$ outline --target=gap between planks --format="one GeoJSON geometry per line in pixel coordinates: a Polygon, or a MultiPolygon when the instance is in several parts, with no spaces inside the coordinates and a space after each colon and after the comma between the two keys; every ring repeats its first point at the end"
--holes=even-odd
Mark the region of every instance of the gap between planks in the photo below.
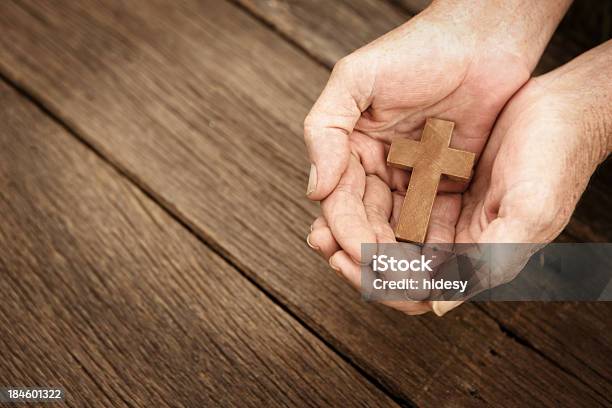
{"type": "MultiPolygon", "coordinates": [[[[502,321],[486,310],[488,309],[479,302],[474,302],[476,308],[498,324],[500,331],[518,344],[526,348],[539,356],[561,371],[572,377],[587,387],[605,400],[612,404],[612,399],[594,387],[592,387],[588,381],[586,381],[580,376],[576,374],[562,365],[556,360],[548,355],[544,352],[533,345],[529,340],[524,338],[509,327],[502,321]]],[[[587,368],[589,365],[585,362],[581,360],[587,368]]],[[[595,374],[601,377],[598,372],[595,374]]]]}
{"type": "Polygon", "coordinates": [[[125,179],[153,202],[163,211],[192,235],[202,244],[208,248],[231,266],[244,278],[261,292],[272,302],[299,324],[332,352],[338,356],[365,379],[399,405],[403,407],[417,407],[413,401],[396,395],[384,384],[364,369],[349,356],[342,352],[316,330],[314,322],[310,324],[289,309],[283,301],[281,296],[267,289],[253,278],[244,272],[244,266],[235,260],[204,231],[192,224],[189,220],[153,191],[148,188],[138,177],[110,158],[105,152],[84,138],[65,120],[27,90],[27,86],[7,76],[0,69],[0,80],[13,89],[69,134],[117,172],[119,176],[125,179]]]}
{"type": "Polygon", "coordinates": [[[325,61],[314,54],[295,40],[280,30],[264,18],[258,15],[247,7],[246,7],[238,0],[225,0],[229,3],[243,12],[262,25],[268,30],[272,32],[297,50],[322,67],[329,70],[332,68],[325,61]]]}
{"type": "MultiPolygon", "coordinates": [[[[111,155],[102,148],[86,140],[58,115],[54,113],[28,92],[26,86],[21,86],[15,81],[4,78],[9,83],[40,108],[48,115],[62,126],[81,142],[114,168],[142,191],[174,219],[186,228],[207,246],[233,266],[276,304],[292,316],[310,332],[312,333],[363,375],[371,381],[371,376],[351,363],[353,359],[337,349],[333,344],[325,340],[316,332],[317,326],[313,323],[314,329],[310,329],[307,318],[300,318],[293,313],[284,306],[282,295],[271,289],[265,290],[256,278],[251,278],[243,272],[244,265],[236,261],[218,244],[204,231],[195,227],[193,223],[172,205],[162,198],[151,189],[147,189],[146,183],[142,182],[139,178],[114,161],[111,155]]],[[[297,43],[273,28],[263,19],[257,17],[250,12],[246,11],[248,15],[255,19],[284,40],[321,65],[321,63],[317,58],[313,57],[297,43]]],[[[492,316],[486,317],[501,325],[500,321],[492,316]]],[[[236,0],[229,0],[233,5],[236,0]]],[[[373,384],[380,384],[375,379],[373,384]]],[[[244,11],[244,7],[237,7],[244,11]]],[[[322,64],[328,69],[328,65],[322,64]]],[[[386,386],[382,385],[383,391],[386,386]]]]}

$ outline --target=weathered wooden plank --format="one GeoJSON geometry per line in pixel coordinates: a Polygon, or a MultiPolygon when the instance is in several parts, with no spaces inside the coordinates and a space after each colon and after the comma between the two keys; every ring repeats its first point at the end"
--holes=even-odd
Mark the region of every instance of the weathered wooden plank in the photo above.
{"type": "Polygon", "coordinates": [[[612,309],[607,302],[564,302],[560,303],[526,302],[509,303],[504,302],[485,304],[487,312],[503,322],[504,326],[530,347],[543,353],[569,372],[575,372],[576,367],[583,366],[583,370],[575,374],[585,377],[607,396],[612,395],[612,358],[610,354],[610,343],[607,335],[612,327],[612,309]],[[548,315],[547,319],[541,318],[548,315]],[[527,337],[522,333],[528,333],[527,337]]]}
{"type": "Polygon", "coordinates": [[[592,391],[589,384],[559,370],[550,362],[520,345],[498,328],[497,323],[469,304],[444,320],[428,316],[411,318],[383,307],[364,304],[306,248],[304,240],[308,225],[318,209],[303,198],[307,165],[301,141],[302,120],[326,80],[329,72],[231,5],[215,2],[108,2],[102,7],[96,3],[66,1],[62,3],[28,2],[24,7],[0,2],[2,30],[0,53],[0,68],[9,77],[21,84],[171,211],[330,342],[399,397],[425,404],[527,403],[589,405],[607,401],[592,391]]]}
{"type": "Polygon", "coordinates": [[[431,2],[433,0],[389,0],[390,2],[399,6],[408,12],[414,14],[418,13],[425,9],[431,2]]]}
{"type": "Polygon", "coordinates": [[[17,93],[0,82],[0,276],[0,385],[61,386],[66,390],[68,406],[212,406],[313,405],[366,404],[391,406],[395,404],[247,281],[243,276],[211,251],[118,173],[17,93]]]}
{"type": "Polygon", "coordinates": [[[611,38],[612,38],[612,0],[582,0],[573,2],[566,16],[560,25],[559,30],[568,36],[574,38],[586,47],[593,47],[611,38]]]}
{"type": "Polygon", "coordinates": [[[272,26],[278,31],[293,41],[317,59],[329,67],[333,66],[338,59],[350,52],[372,41],[397,26],[405,22],[409,16],[385,1],[377,0],[361,0],[357,1],[345,0],[310,0],[288,1],[266,0],[233,0],[272,26]]]}

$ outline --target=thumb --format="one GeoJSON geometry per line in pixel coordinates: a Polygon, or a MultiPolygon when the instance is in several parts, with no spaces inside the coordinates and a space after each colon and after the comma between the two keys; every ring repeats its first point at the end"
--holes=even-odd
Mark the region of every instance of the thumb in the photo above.
{"type": "Polygon", "coordinates": [[[535,223],[519,217],[502,217],[494,220],[484,231],[475,245],[483,255],[483,259],[487,260],[486,266],[479,271],[475,271],[471,279],[473,283],[467,297],[460,300],[444,301],[432,301],[432,309],[436,315],[441,316],[456,308],[469,299],[481,292],[509,282],[519,274],[533,254],[545,245],[535,243],[536,231],[533,227],[535,223]]]}
{"type": "Polygon", "coordinates": [[[488,247],[490,263],[489,268],[491,287],[497,286],[511,281],[519,274],[531,257],[548,243],[549,239],[544,240],[538,232],[541,228],[534,228],[537,222],[510,217],[504,217],[496,220],[486,229],[480,239],[480,243],[488,247]]]}
{"type": "Polygon", "coordinates": [[[307,196],[313,200],[321,200],[328,196],[337,185],[348,164],[350,153],[349,136],[361,115],[361,112],[367,108],[369,93],[362,97],[364,86],[352,86],[359,82],[355,77],[355,64],[347,62],[343,58],[335,67],[326,86],[315,104],[306,118],[304,125],[304,136],[311,164],[310,174],[307,191],[307,196]]]}

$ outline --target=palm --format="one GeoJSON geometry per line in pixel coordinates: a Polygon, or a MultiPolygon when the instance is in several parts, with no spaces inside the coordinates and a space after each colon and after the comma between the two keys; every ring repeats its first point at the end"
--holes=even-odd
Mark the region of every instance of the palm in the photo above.
{"type": "MultiPolygon", "coordinates": [[[[452,147],[480,154],[485,144],[497,116],[506,102],[528,78],[529,73],[525,66],[518,64],[515,56],[496,54],[494,58],[471,46],[462,34],[449,35],[447,26],[432,31],[431,24],[423,25],[416,21],[411,25],[400,27],[353,54],[345,65],[349,65],[353,79],[370,97],[368,106],[357,122],[350,137],[352,150],[359,154],[366,174],[376,174],[389,183],[392,190],[404,191],[408,178],[403,171],[385,169],[385,155],[392,140],[403,137],[418,139],[426,118],[434,116],[457,123],[453,136],[452,147]],[[446,33],[438,38],[431,33],[446,33]]],[[[444,182],[440,187],[444,191],[451,187],[444,182]]]]}
{"type": "Polygon", "coordinates": [[[464,196],[462,209],[457,225],[456,241],[461,242],[527,242],[546,243],[555,238],[566,224],[594,169],[594,161],[587,155],[575,154],[589,147],[575,136],[582,132],[574,123],[557,110],[549,108],[555,104],[542,94],[543,89],[533,84],[524,89],[515,97],[501,116],[480,161],[473,183],[464,196]]]}
{"type": "MultiPolygon", "coordinates": [[[[603,118],[607,111],[588,102],[594,99],[606,101],[609,78],[604,47],[566,70],[562,69],[530,81],[524,88],[539,55],[566,8],[561,3],[555,8],[515,8],[506,3],[470,8],[466,14],[453,2],[435,2],[422,13],[400,27],[340,61],[305,121],[304,134],[311,164],[307,194],[310,199],[320,201],[323,214],[313,224],[307,242],[330,261],[331,266],[357,287],[360,281],[361,242],[395,242],[393,231],[410,177],[408,172],[385,166],[390,143],[397,138],[418,139],[426,119],[431,116],[456,122],[451,147],[476,153],[478,162],[470,187],[443,180],[433,205],[426,242],[545,242],[552,239],[563,227],[595,167],[610,148],[603,118]],[[571,109],[570,103],[582,102],[582,110],[571,109]],[[596,68],[589,68],[598,54],[600,63],[596,68]],[[597,79],[598,87],[593,86],[591,78],[597,79]],[[570,91],[579,97],[568,98],[570,91]]],[[[424,312],[428,306],[420,305],[408,312],[424,312]]]]}
{"type": "MultiPolygon", "coordinates": [[[[457,44],[449,44],[449,35],[438,40],[431,37],[431,27],[422,32],[418,23],[394,31],[358,51],[340,64],[338,69],[344,77],[352,78],[349,86],[361,86],[361,94],[368,95],[367,108],[361,114],[349,136],[351,151],[359,158],[359,164],[348,168],[346,176],[357,190],[365,190],[365,178],[356,174],[375,175],[387,185],[391,208],[387,222],[394,227],[409,180],[409,173],[386,166],[386,158],[392,139],[405,137],[418,140],[426,117],[435,117],[454,121],[456,126],[451,143],[452,147],[480,154],[485,145],[496,118],[505,103],[528,78],[528,72],[524,66],[517,64],[512,55],[497,55],[491,58],[464,44],[461,36],[456,36],[457,44]],[[429,47],[417,47],[412,44],[428,43],[429,47]],[[356,186],[357,179],[362,185],[356,186]]],[[[345,195],[347,182],[341,180],[339,189],[323,202],[323,210],[341,247],[348,250],[355,259],[358,255],[358,240],[369,242],[373,239],[386,241],[390,239],[387,227],[384,234],[361,234],[366,228],[359,225],[355,212],[361,211],[345,195]]],[[[442,179],[439,191],[446,193],[437,198],[432,215],[432,227],[428,236],[428,242],[453,242],[455,237],[449,235],[447,224],[457,222],[461,206],[461,195],[448,193],[463,191],[465,185],[442,179]]]]}

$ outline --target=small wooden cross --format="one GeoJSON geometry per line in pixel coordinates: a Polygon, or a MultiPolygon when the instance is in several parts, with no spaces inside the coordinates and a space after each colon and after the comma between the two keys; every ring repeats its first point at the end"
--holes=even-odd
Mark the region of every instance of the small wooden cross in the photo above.
{"type": "Polygon", "coordinates": [[[449,148],[454,122],[429,117],[426,122],[420,142],[408,139],[397,139],[393,141],[387,158],[388,165],[404,169],[412,169],[412,174],[400,214],[400,218],[395,233],[397,240],[419,243],[424,243],[432,208],[441,176],[444,174],[455,180],[468,181],[475,161],[475,153],[449,148]]]}

